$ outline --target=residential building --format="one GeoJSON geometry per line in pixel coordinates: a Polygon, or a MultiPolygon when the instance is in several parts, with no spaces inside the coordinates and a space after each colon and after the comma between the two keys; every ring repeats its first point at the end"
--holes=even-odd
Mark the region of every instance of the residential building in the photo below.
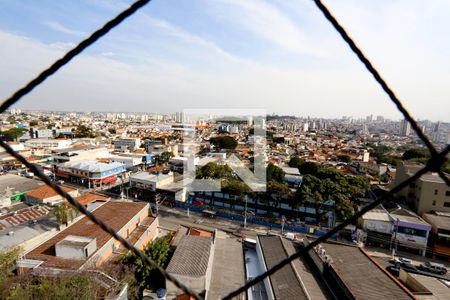
{"type": "Polygon", "coordinates": [[[450,213],[435,212],[433,213],[426,213],[422,216],[425,221],[429,223],[432,227],[431,234],[429,240],[429,245],[433,250],[431,256],[434,258],[438,258],[450,261],[450,213]]]}
{"type": "MultiPolygon", "coordinates": [[[[309,260],[315,267],[318,272],[320,277],[326,281],[327,285],[332,291],[335,299],[366,299],[370,300],[391,299],[404,300],[417,298],[394,277],[389,274],[384,268],[374,260],[361,248],[357,246],[329,241],[321,244],[315,247],[307,253],[309,260]]],[[[304,238],[303,242],[305,246],[309,244],[308,240],[304,238]]]]}
{"type": "Polygon", "coordinates": [[[392,239],[392,235],[394,227],[392,220],[387,211],[382,207],[370,210],[361,217],[359,224],[366,233],[366,243],[370,245],[370,244],[381,245],[390,245],[392,239]]]}
{"type": "MultiPolygon", "coordinates": [[[[112,257],[114,252],[120,251],[121,244],[85,216],[24,255],[23,259],[19,260],[18,266],[22,268],[31,268],[35,274],[53,274],[70,270],[81,270],[98,266],[112,257]]],[[[93,214],[104,222],[121,236],[127,239],[135,246],[140,249],[157,236],[158,219],[151,216],[149,204],[117,201],[109,201],[94,210],[93,214]],[[133,233],[139,232],[138,237],[133,233]]]]}
{"type": "Polygon", "coordinates": [[[79,161],[81,162],[67,163],[58,165],[56,171],[56,176],[61,179],[86,186],[91,187],[100,187],[113,184],[120,178],[125,179],[125,165],[117,162],[106,163],[94,161],[79,161]]]}
{"type": "MultiPolygon", "coordinates": [[[[443,180],[437,173],[427,173],[414,182],[409,185],[409,187],[403,189],[398,194],[406,199],[419,215],[433,211],[450,212],[450,189],[443,180]]],[[[405,162],[401,162],[397,167],[395,182],[396,185],[410,177],[422,167],[421,165],[405,162]]]]}
{"type": "Polygon", "coordinates": [[[114,141],[114,149],[117,151],[133,151],[139,148],[141,144],[141,142],[140,138],[122,138],[114,141]]]}
{"type": "Polygon", "coordinates": [[[12,174],[6,174],[0,176],[0,208],[4,207],[8,207],[12,205],[21,201],[25,200],[25,192],[30,191],[45,184],[41,181],[36,180],[12,174]]]}
{"type": "Polygon", "coordinates": [[[97,158],[108,157],[109,155],[108,149],[105,147],[97,147],[89,145],[87,146],[76,146],[68,148],[54,150],[52,151],[53,157],[53,162],[57,164],[60,163],[73,162],[71,163],[89,160],[96,160],[97,158]]]}
{"type": "Polygon", "coordinates": [[[37,150],[40,149],[44,149],[51,150],[68,148],[72,143],[72,141],[71,140],[59,139],[52,139],[38,138],[36,139],[32,139],[28,140],[24,143],[26,147],[37,150]]]}
{"type": "Polygon", "coordinates": [[[395,208],[389,210],[389,214],[394,224],[394,242],[397,246],[401,247],[406,248],[417,250],[425,257],[426,252],[429,234],[431,230],[431,225],[426,222],[421,218],[413,212],[403,208],[395,208]]]}
{"type": "Polygon", "coordinates": [[[134,187],[140,189],[144,189],[154,191],[159,188],[165,185],[173,183],[174,179],[172,174],[153,174],[146,172],[140,172],[130,176],[129,180],[130,184],[130,187],[134,187]]]}
{"type": "Polygon", "coordinates": [[[298,169],[299,168],[284,167],[282,168],[285,173],[285,181],[289,186],[290,187],[294,188],[298,188],[302,182],[303,178],[300,173],[298,169]]]}
{"type": "MultiPolygon", "coordinates": [[[[25,193],[25,198],[26,202],[36,204],[45,204],[53,206],[59,204],[63,202],[64,198],[60,195],[51,187],[47,185],[42,186],[25,193]]],[[[73,197],[77,197],[79,195],[78,190],[65,186],[60,186],[61,189],[73,197]]]]}
{"type": "Polygon", "coordinates": [[[411,133],[411,126],[409,122],[405,119],[401,121],[400,135],[403,136],[409,136],[411,133]]]}

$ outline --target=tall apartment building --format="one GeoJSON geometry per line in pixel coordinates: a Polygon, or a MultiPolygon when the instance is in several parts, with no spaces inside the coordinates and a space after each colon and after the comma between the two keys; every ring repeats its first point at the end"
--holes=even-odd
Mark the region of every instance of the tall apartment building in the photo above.
{"type": "MultiPolygon", "coordinates": [[[[427,173],[410,185],[399,192],[398,195],[405,197],[419,215],[433,211],[450,212],[450,189],[440,177],[437,173],[427,173]]],[[[398,184],[411,176],[423,166],[420,165],[406,162],[402,162],[397,166],[395,184],[398,184]]]]}
{"type": "Polygon", "coordinates": [[[410,123],[406,120],[402,120],[401,124],[400,133],[401,136],[409,136],[411,132],[411,127],[410,123]]]}

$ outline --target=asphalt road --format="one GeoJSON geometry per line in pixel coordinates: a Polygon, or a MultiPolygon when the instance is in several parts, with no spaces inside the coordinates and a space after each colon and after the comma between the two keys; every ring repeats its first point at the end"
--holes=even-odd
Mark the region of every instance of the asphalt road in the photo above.
{"type": "Polygon", "coordinates": [[[196,227],[201,229],[210,230],[218,229],[241,236],[244,235],[249,238],[255,239],[257,234],[267,234],[268,232],[272,234],[281,234],[281,230],[268,230],[268,228],[263,226],[257,226],[249,223],[245,229],[243,226],[243,222],[230,220],[221,218],[213,218],[204,217],[201,213],[190,212],[188,217],[186,210],[179,209],[160,206],[158,214],[160,218],[160,227],[166,228],[170,230],[175,230],[180,225],[191,227],[196,227]]]}
{"type": "MultiPolygon", "coordinates": [[[[378,262],[384,267],[391,265],[389,261],[392,257],[390,250],[372,247],[366,247],[365,250],[378,262]]],[[[400,252],[397,256],[411,259],[412,263],[417,267],[422,263],[428,261],[439,263],[445,265],[450,272],[450,264],[447,262],[440,260],[433,260],[429,258],[420,256],[405,252],[400,252]]],[[[424,272],[419,270],[418,273],[429,276],[438,277],[450,281],[450,273],[445,274],[447,275],[440,275],[428,272],[424,272]]]]}

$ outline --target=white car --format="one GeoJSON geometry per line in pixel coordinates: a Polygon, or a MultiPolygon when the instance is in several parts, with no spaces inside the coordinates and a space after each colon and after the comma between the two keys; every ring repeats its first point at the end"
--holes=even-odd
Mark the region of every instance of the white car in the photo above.
{"type": "Polygon", "coordinates": [[[412,264],[412,261],[409,259],[401,257],[395,257],[389,261],[392,264],[399,264],[403,263],[412,264]]]}

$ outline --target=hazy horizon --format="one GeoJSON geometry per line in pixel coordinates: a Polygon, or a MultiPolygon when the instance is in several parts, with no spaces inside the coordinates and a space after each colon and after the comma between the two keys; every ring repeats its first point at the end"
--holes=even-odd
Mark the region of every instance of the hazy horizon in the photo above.
{"type": "MultiPolygon", "coordinates": [[[[153,1],[71,62],[24,98],[14,107],[26,110],[124,112],[173,113],[189,108],[246,108],[265,109],[276,114],[320,118],[340,118],[345,115],[361,119],[370,114],[396,120],[403,118],[378,85],[317,9],[312,1],[250,0],[189,1],[181,0],[176,5],[163,1],[153,1]]],[[[450,42],[447,36],[447,17],[450,12],[450,2],[436,0],[424,2],[416,0],[374,1],[341,0],[324,2],[352,36],[415,118],[447,122],[450,109],[450,62],[447,55],[450,51],[450,42]]],[[[16,1],[0,0],[0,68],[8,71],[0,73],[0,98],[5,99],[70,49],[129,5],[132,1],[112,2],[103,0],[61,1],[16,1]]]]}

